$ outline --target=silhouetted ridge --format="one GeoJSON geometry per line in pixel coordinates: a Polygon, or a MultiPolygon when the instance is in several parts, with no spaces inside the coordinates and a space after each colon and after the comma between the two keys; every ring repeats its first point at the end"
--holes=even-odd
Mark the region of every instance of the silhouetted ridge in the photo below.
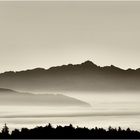
{"type": "MultiPolygon", "coordinates": [[[[113,69],[119,70],[126,71],[128,70],[124,70],[118,67],[114,66],[115,65],[101,67],[95,64],[91,61],[88,60],[80,64],[74,64],[76,65],[71,64],[58,66],[50,67],[49,69],[39,68],[32,69],[20,71],[15,72],[13,71],[8,71],[0,74],[0,76],[5,75],[9,76],[12,75],[20,73],[26,73],[24,72],[29,73],[40,73],[50,71],[48,72],[52,71],[57,70],[59,71],[60,70],[64,71],[62,70],[73,70],[71,69],[76,70],[78,68],[83,68],[83,67],[87,69],[92,68],[94,69],[95,68],[99,70],[108,69],[106,68],[114,70],[113,69]]],[[[136,70],[138,70],[139,72],[140,68],[136,70]]]]}
{"type": "Polygon", "coordinates": [[[102,71],[111,72],[122,72],[126,71],[122,69],[113,65],[109,66],[107,66],[101,67],[102,71]]]}
{"type": "Polygon", "coordinates": [[[55,92],[62,91],[97,91],[107,92],[112,91],[130,91],[140,91],[140,69],[135,69],[137,70],[131,69],[125,70],[115,66],[114,65],[101,67],[88,60],[80,64],[74,64],[76,65],[71,64],[53,67],[49,68],[50,69],[37,68],[35,69],[16,72],[7,72],[0,74],[0,81],[1,87],[3,87],[17,90],[28,91],[51,91],[55,92]]]}
{"type": "Polygon", "coordinates": [[[80,72],[83,71],[94,70],[98,69],[98,66],[92,62],[90,61],[85,61],[84,63],[78,64],[74,64],[76,65],[71,64],[59,66],[49,68],[48,71],[52,71],[63,72],[75,72],[79,70],[80,72]]]}

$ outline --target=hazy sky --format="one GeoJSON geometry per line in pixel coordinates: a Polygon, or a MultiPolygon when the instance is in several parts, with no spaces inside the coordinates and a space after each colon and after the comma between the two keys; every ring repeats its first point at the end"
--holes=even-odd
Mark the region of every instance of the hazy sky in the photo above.
{"type": "Polygon", "coordinates": [[[126,69],[127,67],[136,68],[140,67],[140,2],[94,2],[96,1],[88,2],[67,2],[57,2],[0,2],[0,72],[12,70],[16,70],[29,69],[37,67],[41,67],[48,68],[55,65],[59,65],[71,63],[75,64],[80,63],[89,59],[95,63],[102,66],[112,64],[126,69]]]}

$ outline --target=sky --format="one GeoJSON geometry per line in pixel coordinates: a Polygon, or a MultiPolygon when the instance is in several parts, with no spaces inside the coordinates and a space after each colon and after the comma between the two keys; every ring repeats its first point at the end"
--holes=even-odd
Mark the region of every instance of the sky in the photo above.
{"type": "Polygon", "coordinates": [[[140,67],[140,1],[127,1],[123,2],[117,1],[112,2],[110,1],[71,1],[39,1],[27,1],[4,1],[0,1],[0,72],[9,71],[17,71],[35,68],[38,67],[47,68],[54,66],[72,63],[73,64],[81,63],[87,60],[91,60],[96,64],[101,66],[110,65],[114,65],[124,69],[131,68],[135,69],[140,67]]]}

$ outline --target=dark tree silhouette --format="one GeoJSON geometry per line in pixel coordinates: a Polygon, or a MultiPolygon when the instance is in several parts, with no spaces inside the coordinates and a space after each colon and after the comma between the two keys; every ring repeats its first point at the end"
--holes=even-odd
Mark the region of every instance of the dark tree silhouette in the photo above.
{"type": "Polygon", "coordinates": [[[121,139],[125,139],[134,138],[132,139],[140,138],[140,132],[132,130],[129,128],[128,128],[125,130],[120,127],[118,129],[110,127],[106,130],[102,128],[97,128],[97,127],[90,129],[89,129],[85,127],[84,128],[78,127],[76,128],[71,125],[73,124],[71,124],[68,126],[63,126],[65,127],[59,126],[58,125],[55,129],[50,123],[44,127],[41,126],[33,128],[34,129],[23,128],[20,130],[17,129],[13,130],[9,135],[9,128],[5,125],[2,130],[0,134],[0,138],[7,139],[28,139],[65,139],[89,139],[93,138],[98,139],[110,139],[110,138],[114,139],[118,138],[121,139]]]}
{"type": "Polygon", "coordinates": [[[2,130],[1,134],[2,138],[9,138],[10,136],[9,132],[9,128],[7,127],[6,122],[2,130]]]}

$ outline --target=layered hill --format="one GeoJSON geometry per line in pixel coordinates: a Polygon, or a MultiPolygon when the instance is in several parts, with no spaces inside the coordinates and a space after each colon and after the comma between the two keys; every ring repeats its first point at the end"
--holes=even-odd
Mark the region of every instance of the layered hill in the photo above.
{"type": "Polygon", "coordinates": [[[137,70],[130,69],[126,70],[113,66],[114,65],[102,67],[98,66],[92,62],[91,61],[87,61],[81,64],[73,65],[72,64],[59,66],[48,68],[50,69],[37,68],[35,69],[16,72],[7,72],[0,74],[0,87],[8,88],[17,90],[28,91],[58,91],[83,91],[98,92],[127,91],[125,92],[132,91],[139,92],[140,90],[140,69],[135,69],[137,70]]]}
{"type": "Polygon", "coordinates": [[[90,106],[89,104],[83,101],[79,100],[78,99],[63,95],[59,94],[39,94],[25,93],[16,91],[9,89],[0,88],[0,105],[30,105],[39,106],[37,105],[54,106],[80,106],[78,107],[82,106],[86,106],[84,107],[90,106]]]}

